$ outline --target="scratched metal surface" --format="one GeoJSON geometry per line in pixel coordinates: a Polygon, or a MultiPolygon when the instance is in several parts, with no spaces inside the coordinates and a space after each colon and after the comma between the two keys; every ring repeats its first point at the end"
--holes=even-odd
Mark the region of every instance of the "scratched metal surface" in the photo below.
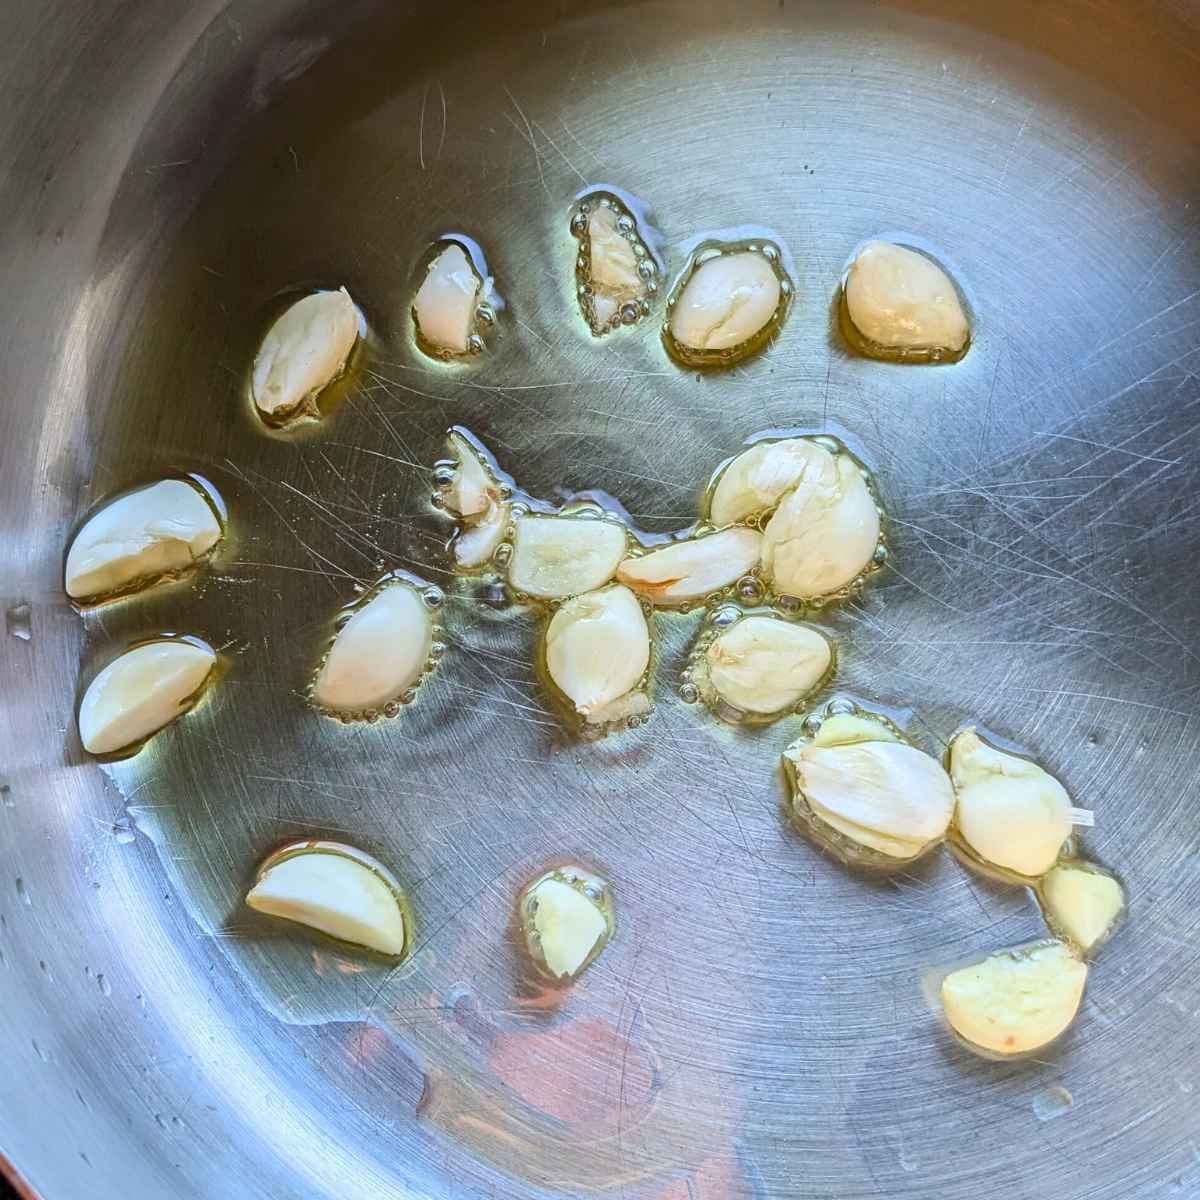
{"type": "Polygon", "coordinates": [[[0,51],[0,271],[7,277],[0,320],[0,580],[10,631],[2,640],[0,870],[0,1147],[45,1198],[551,1196],[1127,1200],[1200,1194],[1197,775],[1200,344],[1200,116],[1193,100],[1200,36],[1194,4],[698,3],[418,6],[171,3],[4,5],[13,35],[0,51]],[[1029,897],[967,877],[945,854],[884,885],[850,875],[784,826],[776,761],[795,724],[736,734],[676,697],[694,618],[663,618],[656,715],[640,731],[586,746],[561,732],[530,669],[536,620],[452,588],[446,663],[400,720],[346,729],[307,712],[300,695],[334,610],[387,564],[444,579],[444,525],[427,504],[430,465],[451,422],[468,424],[531,491],[602,486],[657,531],[688,523],[709,469],[752,432],[820,423],[854,434],[875,466],[891,520],[896,566],[832,623],[843,645],[840,689],[915,712],[913,729],[933,749],[968,716],[1032,747],[1099,818],[1086,847],[1127,879],[1134,917],[1098,960],[1080,1021],[1045,1061],[1002,1066],[970,1058],[946,1037],[920,995],[923,969],[1038,934],[1029,897]],[[734,373],[697,378],[665,360],[652,323],[596,343],[571,308],[570,196],[587,182],[618,182],[647,199],[668,241],[751,220],[778,230],[797,260],[798,303],[775,346],[734,373]],[[59,591],[63,538],[94,498],[163,467],[202,469],[234,514],[227,544],[199,586],[167,589],[79,621],[59,591]],[[317,832],[348,836],[387,860],[410,886],[419,951],[394,974],[250,917],[238,904],[257,859],[284,840],[317,832]],[[831,332],[829,301],[850,248],[880,230],[911,230],[947,250],[969,290],[978,338],[961,365],[906,369],[849,358],[831,332]],[[318,432],[264,437],[241,406],[239,387],[264,305],[279,288],[310,279],[346,281],[375,330],[368,375],[318,432]],[[106,775],[81,755],[71,716],[80,674],[126,639],[168,627],[223,646],[230,669],[209,704],[106,775]],[[613,880],[620,924],[611,947],[557,1011],[523,988],[508,925],[516,888],[554,855],[580,856],[613,880]],[[509,304],[495,348],[467,370],[440,370],[413,351],[405,306],[427,240],[450,227],[481,239],[509,304]]]}

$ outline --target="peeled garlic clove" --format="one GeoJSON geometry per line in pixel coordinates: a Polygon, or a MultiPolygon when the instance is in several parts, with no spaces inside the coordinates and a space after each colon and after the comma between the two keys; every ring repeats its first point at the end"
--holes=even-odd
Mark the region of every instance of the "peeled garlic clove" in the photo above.
{"type": "Polygon", "coordinates": [[[549,977],[560,982],[573,980],[592,962],[607,942],[611,932],[611,899],[606,885],[597,878],[579,870],[568,868],[545,875],[527,887],[522,894],[520,906],[527,947],[533,962],[549,977]]]}
{"type": "Polygon", "coordinates": [[[504,538],[510,522],[510,509],[508,504],[491,502],[486,511],[471,524],[467,524],[460,532],[454,543],[453,550],[456,563],[462,569],[474,569],[489,561],[504,538]]]}
{"type": "Polygon", "coordinates": [[[383,584],[368,601],[359,604],[337,633],[315,680],[311,698],[319,708],[343,715],[362,715],[398,698],[420,680],[430,657],[433,635],[433,618],[425,601],[414,586],[404,582],[383,584]]]}
{"type": "Polygon", "coordinates": [[[625,559],[617,568],[617,579],[658,605],[667,606],[701,599],[730,585],[757,566],[762,539],[757,530],[734,528],[692,538],[653,549],[643,555],[625,559]]]}
{"type": "Polygon", "coordinates": [[[270,857],[260,868],[256,882],[245,899],[248,906],[260,912],[302,924],[341,940],[395,957],[403,954],[406,942],[405,920],[399,897],[401,891],[390,873],[371,856],[335,842],[313,842],[285,848],[270,857]]]}
{"type": "Polygon", "coordinates": [[[499,487],[489,467],[477,449],[465,438],[457,433],[451,433],[449,438],[450,448],[457,462],[453,477],[442,493],[442,501],[447,511],[454,515],[465,518],[483,515],[500,495],[499,487]]]}
{"type": "Polygon", "coordinates": [[[178,638],[145,643],[130,649],[104,668],[86,690],[79,710],[78,723],[82,745],[91,754],[106,755],[134,747],[189,710],[217,664],[215,652],[204,644],[178,638]]]}
{"type": "Polygon", "coordinates": [[[1071,829],[1071,799],[1061,784],[1033,761],[998,750],[982,741],[973,727],[956,735],[950,746],[950,770],[958,796],[955,818],[956,831],[968,850],[985,863],[1031,878],[1041,876],[1054,865],[1071,829]]]}
{"type": "Polygon", "coordinates": [[[65,568],[65,591],[75,599],[93,599],[125,590],[134,585],[145,585],[189,567],[210,550],[222,536],[222,528],[215,511],[196,486],[170,478],[126,494],[105,505],[84,524],[70,545],[65,568]]]}
{"type": "Polygon", "coordinates": [[[1124,892],[1119,882],[1110,874],[1090,864],[1075,862],[1061,864],[1051,869],[1040,882],[1038,894],[1048,924],[1052,931],[1071,942],[1086,954],[1106,939],[1114,928],[1125,907],[1124,892]]]}
{"type": "Polygon", "coordinates": [[[846,745],[874,741],[902,742],[901,738],[888,726],[879,720],[851,713],[839,713],[825,717],[816,733],[811,737],[811,744],[818,746],[846,745]]]}
{"type": "Polygon", "coordinates": [[[431,261],[413,304],[413,314],[420,343],[436,356],[454,356],[467,354],[471,349],[471,340],[481,295],[486,285],[475,269],[464,247],[451,240],[431,261]]]}
{"type": "Polygon", "coordinates": [[[626,552],[627,536],[624,528],[611,520],[531,514],[519,518],[515,524],[514,547],[509,570],[509,583],[518,591],[535,598],[558,599],[594,590],[611,580],[626,552]]]}
{"type": "Polygon", "coordinates": [[[252,373],[252,396],[259,411],[268,416],[283,416],[311,400],[342,373],[359,334],[359,314],[345,287],[335,291],[315,292],[295,302],[270,327],[256,355],[252,373]]]}
{"type": "Polygon", "coordinates": [[[844,304],[860,350],[878,357],[959,357],[965,352],[969,338],[968,323],[953,282],[941,267],[920,252],[887,242],[875,241],[865,244],[851,265],[844,286],[844,304]]]}
{"type": "Polygon", "coordinates": [[[600,590],[577,596],[562,605],[550,621],[545,634],[545,662],[549,677],[580,714],[597,724],[613,719],[606,707],[638,687],[650,662],[650,635],[642,608],[634,594],[620,584],[600,590]]]}
{"type": "Polygon", "coordinates": [[[994,1055],[1009,1056],[1033,1052],[1049,1044],[1068,1028],[1079,1009],[1089,970],[1062,942],[1050,941],[1029,948],[996,953],[977,964],[948,974],[941,985],[942,1004],[949,1024],[968,1043],[994,1055]]]}
{"type": "Polygon", "coordinates": [[[759,442],[732,459],[721,472],[709,500],[709,519],[715,526],[725,526],[747,521],[774,508],[786,493],[797,486],[806,474],[832,473],[831,456],[827,450],[808,439],[792,438],[774,442],[759,442]]]}
{"type": "Polygon", "coordinates": [[[586,248],[586,266],[578,269],[577,274],[581,287],[579,294],[581,308],[594,334],[601,335],[622,322],[633,323],[641,314],[641,303],[649,293],[648,278],[643,277],[642,270],[652,279],[657,268],[652,259],[643,252],[640,258],[634,246],[639,246],[632,217],[617,210],[612,203],[597,200],[586,218],[586,228],[580,236],[586,248]],[[622,222],[629,227],[623,231],[622,222]]]}
{"type": "Polygon", "coordinates": [[[814,629],[767,615],[744,616],[712,640],[692,671],[709,704],[720,701],[746,713],[768,716],[781,713],[815,690],[826,678],[832,665],[832,649],[827,639],[814,629]]]}
{"type": "Polygon", "coordinates": [[[819,469],[806,468],[798,484],[785,495],[764,530],[762,561],[765,577],[780,594],[814,600],[830,595],[853,583],[869,568],[879,544],[881,519],[860,467],[845,454],[833,456],[824,451],[829,461],[818,460],[819,469]]]}

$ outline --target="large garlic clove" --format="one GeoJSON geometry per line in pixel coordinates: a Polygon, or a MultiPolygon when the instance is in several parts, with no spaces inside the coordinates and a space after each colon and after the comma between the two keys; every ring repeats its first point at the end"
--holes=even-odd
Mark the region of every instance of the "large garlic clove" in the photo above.
{"type": "Polygon", "coordinates": [[[413,313],[420,345],[438,357],[466,355],[472,349],[471,340],[481,295],[486,285],[475,269],[464,247],[457,242],[449,241],[431,262],[413,303],[413,313]]]}
{"type": "Polygon", "coordinates": [[[1030,878],[1041,876],[1054,865],[1071,831],[1071,802],[1068,793],[1056,779],[1032,761],[988,746],[971,727],[956,735],[950,746],[950,770],[958,796],[954,827],[968,850],[984,863],[1030,878]]]}
{"type": "Polygon", "coordinates": [[[650,634],[642,608],[634,594],[622,585],[616,585],[572,598],[561,606],[550,621],[545,634],[545,664],[551,680],[581,715],[597,725],[614,719],[609,706],[637,688],[648,667],[650,655],[650,634]]]}
{"type": "Polygon", "coordinates": [[[397,581],[380,586],[365,603],[360,602],[337,634],[318,673],[312,691],[313,702],[321,709],[347,716],[366,714],[401,696],[419,681],[429,661],[433,637],[433,620],[426,601],[410,583],[397,581]]]}
{"type": "Polygon", "coordinates": [[[606,944],[611,932],[611,899],[606,885],[597,878],[574,868],[567,868],[546,874],[527,887],[522,894],[520,906],[527,948],[533,961],[544,973],[557,982],[572,981],[593,961],[606,944]]]}
{"type": "Polygon", "coordinates": [[[130,649],[104,668],[86,690],[79,710],[78,723],[82,744],[90,754],[107,755],[134,748],[190,709],[216,666],[216,655],[210,647],[199,642],[180,639],[167,639],[145,643],[130,649]]]}
{"type": "Polygon", "coordinates": [[[970,328],[953,282],[941,267],[920,252],[890,243],[875,240],[862,247],[850,268],[844,285],[845,308],[858,349],[877,357],[958,358],[966,351],[970,328]]]}
{"type": "Polygon", "coordinates": [[[785,495],[764,530],[762,561],[765,577],[780,594],[805,599],[819,599],[836,593],[858,579],[869,567],[879,545],[880,521],[878,509],[859,466],[843,453],[820,462],[820,469],[806,468],[799,482],[785,495]]]}
{"type": "Polygon", "coordinates": [[[1120,883],[1110,874],[1091,864],[1079,862],[1056,865],[1040,881],[1038,893],[1046,920],[1052,931],[1079,947],[1082,952],[1088,953],[1107,938],[1115,926],[1125,908],[1125,895],[1120,883]]]}
{"type": "Polygon", "coordinates": [[[270,327],[257,353],[252,370],[252,397],[259,411],[270,417],[282,417],[311,401],[342,373],[359,334],[359,314],[347,291],[341,290],[315,292],[293,303],[270,327]]]}
{"type": "Polygon", "coordinates": [[[465,570],[477,568],[490,560],[507,533],[510,520],[510,506],[506,503],[491,502],[486,510],[477,516],[473,523],[466,524],[454,542],[453,549],[456,565],[465,570]]]}
{"type": "Polygon", "coordinates": [[[70,546],[65,567],[65,589],[71,597],[83,600],[94,599],[142,585],[188,568],[210,550],[222,536],[222,527],[216,513],[197,487],[178,479],[167,479],[125,494],[105,505],[84,524],[70,546]]]}
{"type": "Polygon", "coordinates": [[[638,556],[625,559],[617,569],[617,579],[658,605],[668,606],[702,599],[730,585],[758,565],[762,537],[755,529],[733,528],[665,545],[638,556]]]}
{"type": "Polygon", "coordinates": [[[515,590],[535,598],[558,599],[595,590],[612,579],[626,552],[627,536],[625,529],[614,521],[583,517],[566,517],[531,514],[520,517],[515,524],[514,546],[509,569],[509,582],[515,590]]]}
{"type": "Polygon", "coordinates": [[[950,973],[942,982],[941,998],[947,1021],[966,1042],[992,1055],[1009,1056],[1031,1053],[1047,1045],[1066,1031],[1079,1009],[1089,970],[1061,941],[1049,941],[1029,948],[997,952],[979,963],[950,973]]]}
{"type": "Polygon", "coordinates": [[[782,713],[813,692],[829,674],[833,657],[830,642],[815,629],[767,615],[748,615],[717,635],[705,649],[692,672],[710,706],[718,701],[746,713],[767,716],[782,713]]]}
{"type": "Polygon", "coordinates": [[[371,856],[340,843],[318,841],[287,847],[271,856],[259,869],[256,883],[245,898],[248,906],[260,912],[302,924],[341,940],[395,957],[403,954],[406,942],[406,925],[400,901],[400,889],[389,872],[371,856]]]}
{"type": "Polygon", "coordinates": [[[581,209],[573,228],[582,220],[586,222],[579,235],[586,249],[577,272],[581,308],[594,334],[600,335],[622,323],[633,324],[642,314],[642,304],[650,290],[650,282],[656,274],[657,266],[636,237],[636,227],[632,217],[616,208],[611,200],[592,198],[590,211],[581,209]]]}
{"type": "Polygon", "coordinates": [[[732,459],[720,473],[708,504],[709,519],[715,526],[725,526],[747,521],[775,508],[784,495],[799,484],[806,473],[832,472],[831,456],[827,450],[806,438],[791,438],[773,442],[759,442],[732,459]]]}
{"type": "Polygon", "coordinates": [[[478,450],[462,435],[452,432],[449,437],[449,444],[457,464],[450,482],[442,491],[442,502],[446,510],[452,514],[464,518],[482,516],[499,497],[500,488],[490,468],[478,450]]]}

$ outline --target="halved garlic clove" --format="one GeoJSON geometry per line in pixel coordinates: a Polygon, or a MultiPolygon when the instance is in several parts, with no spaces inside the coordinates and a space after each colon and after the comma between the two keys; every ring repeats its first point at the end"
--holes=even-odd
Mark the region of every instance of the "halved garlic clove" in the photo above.
{"type": "Polygon", "coordinates": [[[609,889],[603,881],[580,868],[568,867],[549,872],[523,889],[519,904],[522,927],[531,959],[538,968],[556,982],[571,982],[596,958],[611,936],[612,906],[609,889]]]}
{"type": "Polygon", "coordinates": [[[213,548],[224,532],[216,513],[197,487],[178,479],[167,479],[125,494],[106,504],[85,523],[72,541],[66,560],[64,584],[67,594],[78,600],[93,600],[148,584],[192,566],[213,548]]]}
{"type": "Polygon", "coordinates": [[[309,403],[342,373],[359,334],[359,313],[345,288],[334,291],[319,291],[306,296],[292,304],[270,327],[255,357],[251,386],[253,400],[259,411],[269,417],[283,417],[309,403]]]}
{"type": "Polygon", "coordinates": [[[1065,862],[1052,868],[1040,881],[1038,895],[1046,920],[1052,932],[1077,946],[1086,955],[1110,936],[1125,908],[1125,895],[1120,883],[1109,873],[1089,863],[1079,862],[1065,862]]]}
{"type": "Polygon", "coordinates": [[[749,528],[731,528],[654,548],[639,556],[624,559],[617,569],[617,579],[657,605],[670,606],[702,599],[730,585],[757,566],[762,542],[761,534],[749,528]]]}
{"type": "Polygon", "coordinates": [[[1079,1009],[1089,970],[1061,941],[1048,941],[1027,948],[997,952],[977,964],[949,973],[942,982],[941,999],[948,1023],[969,1045],[993,1055],[1008,1056],[1026,1054],[1047,1046],[1068,1028],[1079,1009]]]}
{"type": "Polygon", "coordinates": [[[365,715],[402,696],[419,682],[430,660],[434,627],[428,602],[413,584],[400,580],[382,584],[353,606],[348,620],[340,627],[319,670],[311,693],[314,704],[323,710],[343,716],[365,715]]]}
{"type": "Polygon", "coordinates": [[[844,306],[856,347],[870,356],[936,359],[956,359],[966,352],[969,339],[969,325],[954,284],[941,267],[925,255],[903,246],[874,240],[863,246],[849,269],[844,285],[844,306]]]}
{"type": "Polygon", "coordinates": [[[478,307],[490,281],[481,279],[463,246],[455,241],[447,241],[429,264],[426,275],[415,297],[412,310],[420,346],[436,357],[462,356],[470,352],[478,307]]]}
{"type": "Polygon", "coordinates": [[[745,615],[712,639],[693,667],[693,677],[710,708],[725,704],[744,713],[766,717],[781,714],[817,689],[829,675],[834,657],[829,640],[812,627],[792,623],[772,615],[745,615]]]}
{"type": "Polygon", "coordinates": [[[612,579],[626,552],[627,532],[620,524],[605,519],[528,514],[515,521],[514,545],[509,570],[509,583],[519,592],[539,599],[559,599],[595,590],[612,579]]]}
{"type": "Polygon", "coordinates": [[[571,225],[582,245],[576,271],[581,309],[593,333],[601,335],[622,324],[634,324],[643,314],[643,304],[650,292],[657,273],[657,265],[639,238],[635,219],[610,197],[593,195],[585,198],[571,225]]]}
{"type": "Polygon", "coordinates": [[[465,570],[477,568],[490,560],[506,535],[510,521],[510,506],[506,503],[491,502],[486,510],[475,518],[473,522],[465,524],[453,544],[453,552],[457,566],[465,570]]]}
{"type": "Polygon", "coordinates": [[[781,594],[816,601],[837,593],[855,582],[870,567],[880,542],[880,514],[860,467],[846,453],[834,456],[822,451],[828,457],[806,468],[799,482],[786,494],[764,529],[762,562],[765,579],[781,594]]]}
{"type": "Polygon", "coordinates": [[[807,438],[790,438],[778,441],[757,443],[730,460],[719,475],[708,503],[709,520],[716,526],[726,526],[748,521],[775,508],[784,495],[799,484],[806,474],[820,475],[831,470],[829,452],[807,438]]]}
{"type": "Polygon", "coordinates": [[[987,745],[971,727],[956,735],[950,746],[950,770],[957,793],[955,832],[968,852],[988,866],[1000,868],[1026,878],[1037,878],[1053,867],[1071,831],[1071,799],[1061,783],[1034,762],[987,745]]]}
{"type": "Polygon", "coordinates": [[[108,755],[135,748],[190,709],[213,672],[217,659],[214,650],[199,641],[172,638],[147,642],[129,649],[102,670],[87,688],[79,709],[78,724],[83,747],[93,755],[108,755]]]}
{"type": "Polygon", "coordinates": [[[614,720],[612,704],[637,688],[646,672],[650,657],[650,634],[642,608],[634,593],[620,584],[571,598],[556,611],[546,629],[544,655],[549,678],[582,717],[597,725],[614,720]]]}
{"type": "Polygon", "coordinates": [[[257,911],[308,926],[340,940],[398,958],[406,946],[406,924],[400,900],[400,889],[390,872],[369,855],[341,843],[318,841],[287,846],[267,859],[259,869],[255,885],[246,896],[246,904],[257,911]]]}
{"type": "Polygon", "coordinates": [[[462,518],[482,516],[500,496],[500,488],[488,464],[475,446],[459,433],[451,431],[449,443],[457,464],[450,482],[442,491],[442,503],[448,512],[462,518]]]}

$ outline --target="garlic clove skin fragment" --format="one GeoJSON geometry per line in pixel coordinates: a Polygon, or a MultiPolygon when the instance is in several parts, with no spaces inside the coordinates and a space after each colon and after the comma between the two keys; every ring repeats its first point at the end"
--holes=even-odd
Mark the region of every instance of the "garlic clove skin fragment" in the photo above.
{"type": "Polygon", "coordinates": [[[472,349],[471,339],[481,295],[487,286],[477,273],[463,245],[449,240],[428,265],[427,272],[414,300],[412,309],[420,346],[436,357],[453,357],[467,355],[472,349]]]}
{"type": "Polygon", "coordinates": [[[1090,953],[1110,936],[1125,909],[1125,895],[1120,883],[1110,874],[1091,864],[1080,862],[1064,862],[1052,868],[1042,879],[1038,888],[1038,898],[1051,931],[1078,947],[1085,954],[1090,953]]]}
{"type": "Polygon", "coordinates": [[[730,585],[756,567],[759,559],[762,539],[756,529],[732,528],[665,545],[622,561],[616,572],[618,580],[648,599],[655,605],[668,606],[692,602],[713,594],[730,585]]]}
{"type": "Polygon", "coordinates": [[[637,688],[648,668],[651,648],[649,629],[639,601],[630,590],[619,584],[569,599],[555,613],[546,629],[543,655],[550,679],[582,717],[594,724],[605,724],[615,719],[613,705],[637,688]]]}
{"type": "Polygon", "coordinates": [[[955,832],[969,853],[984,864],[1012,872],[1026,879],[1038,878],[1052,868],[1071,832],[1071,799],[1061,783],[1034,762],[990,746],[981,739],[974,728],[966,728],[953,739],[950,748],[950,770],[957,794],[955,832]]]}
{"type": "Polygon", "coordinates": [[[1032,1053],[1050,1044],[1069,1027],[1079,1009],[1089,969],[1062,941],[1047,941],[1028,948],[998,952],[976,964],[947,974],[941,985],[941,1003],[950,1026],[972,1047],[992,1056],[1009,1057],[1032,1053]]]}
{"type": "Polygon", "coordinates": [[[189,710],[212,674],[218,660],[214,651],[203,643],[181,639],[163,639],[136,646],[122,654],[99,673],[84,694],[77,719],[83,748],[93,755],[109,755],[133,749],[189,710]]]}
{"type": "Polygon", "coordinates": [[[757,349],[779,320],[783,291],[781,281],[772,263],[757,250],[745,250],[708,257],[695,268],[672,303],[667,329],[669,349],[689,364],[733,363],[757,349]]]}
{"type": "Polygon", "coordinates": [[[533,598],[555,600],[593,591],[612,579],[626,553],[627,533],[623,526],[605,519],[530,514],[518,518],[515,524],[514,546],[509,568],[509,582],[514,589],[533,598]]]}
{"type": "Polygon", "coordinates": [[[315,292],[293,303],[272,325],[261,343],[253,365],[251,387],[253,400],[260,413],[268,417],[283,417],[308,404],[342,373],[359,335],[359,314],[346,288],[315,292]]]}
{"type": "Polygon", "coordinates": [[[709,521],[719,527],[750,521],[775,508],[786,493],[798,485],[806,474],[831,471],[829,452],[809,439],[791,438],[773,442],[759,442],[734,457],[721,472],[712,490],[708,505],[709,521]]]}
{"type": "Polygon", "coordinates": [[[125,494],[106,504],[89,518],[72,541],[65,564],[64,585],[68,595],[83,602],[151,583],[192,566],[216,545],[224,531],[212,506],[195,486],[178,479],[167,479],[125,494]]]}
{"type": "Polygon", "coordinates": [[[398,885],[384,867],[365,853],[334,842],[314,842],[286,848],[270,857],[260,868],[255,885],[246,896],[246,904],[257,911],[308,926],[340,940],[396,958],[403,955],[408,935],[398,885]]]}

